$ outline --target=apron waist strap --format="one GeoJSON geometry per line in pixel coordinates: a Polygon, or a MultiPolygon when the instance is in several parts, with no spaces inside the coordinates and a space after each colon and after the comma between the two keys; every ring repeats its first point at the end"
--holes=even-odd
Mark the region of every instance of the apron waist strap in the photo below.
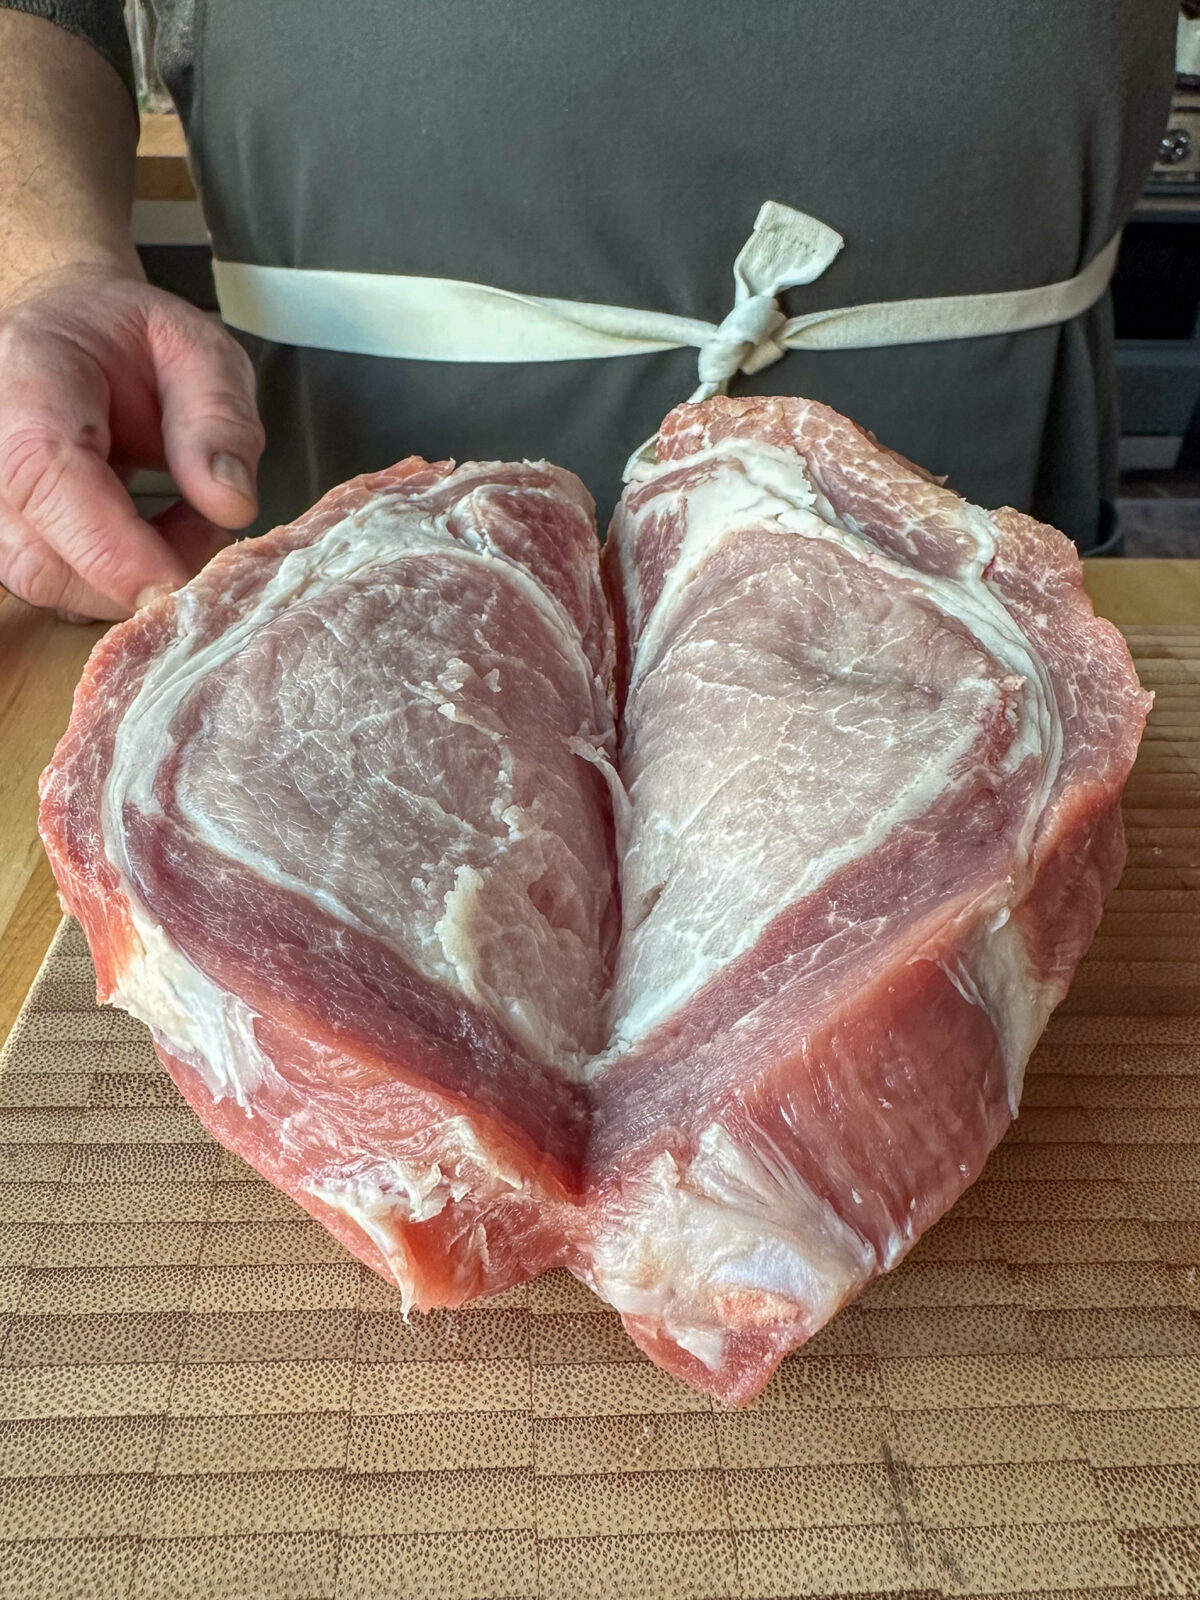
{"type": "Polygon", "coordinates": [[[911,344],[1018,332],[1063,322],[1091,307],[1104,293],[1116,261],[1119,233],[1074,277],[1045,286],[998,292],[882,301],[785,317],[776,296],[821,275],[843,245],[840,234],[804,213],[768,200],[760,211],[754,231],[735,262],[735,305],[721,324],[653,311],[526,295],[466,281],[415,276],[273,267],[216,260],[213,271],[221,312],[226,324],[274,342],[360,354],[442,362],[516,363],[611,357],[690,347],[699,349],[699,386],[691,398],[700,400],[723,390],[734,373],[760,371],[791,350],[833,350],[911,344]]]}

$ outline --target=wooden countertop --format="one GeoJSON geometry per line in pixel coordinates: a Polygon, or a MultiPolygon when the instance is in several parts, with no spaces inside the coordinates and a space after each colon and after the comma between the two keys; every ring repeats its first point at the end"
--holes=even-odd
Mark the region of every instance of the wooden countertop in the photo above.
{"type": "MultiPolygon", "coordinates": [[[[37,837],[35,821],[37,780],[67,722],[73,690],[90,650],[103,631],[102,624],[79,627],[63,623],[0,592],[0,1041],[6,1036],[60,920],[56,889],[37,837]]],[[[1086,583],[1098,611],[1121,625],[1200,623],[1200,561],[1104,560],[1085,563],[1086,583]]]]}
{"type": "Polygon", "coordinates": [[[196,197],[187,163],[187,149],[180,120],[173,114],[156,114],[142,113],[137,157],[136,178],[136,197],[140,200],[172,200],[189,201],[196,197]]]}

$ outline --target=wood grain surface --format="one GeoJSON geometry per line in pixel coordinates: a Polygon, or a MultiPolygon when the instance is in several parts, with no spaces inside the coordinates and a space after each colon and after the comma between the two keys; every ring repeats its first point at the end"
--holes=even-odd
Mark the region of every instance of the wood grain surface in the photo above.
{"type": "Polygon", "coordinates": [[[105,629],[103,625],[73,626],[22,603],[0,589],[0,1040],[5,1037],[61,918],[55,887],[36,832],[37,781],[67,723],[74,688],[90,651],[105,629]]]}
{"type": "Polygon", "coordinates": [[[136,170],[136,197],[140,200],[169,200],[190,201],[196,197],[188,165],[186,144],[181,123],[176,115],[142,113],[136,170]]]}
{"type": "MultiPolygon", "coordinates": [[[[1130,857],[1095,944],[1031,1063],[1021,1115],[977,1183],[902,1264],[786,1363],[753,1406],[731,1414],[650,1366],[606,1307],[562,1273],[455,1312],[402,1321],[394,1291],[345,1255],[327,1234],[204,1132],[156,1062],[144,1029],[123,1014],[94,1007],[92,970],[79,930],[66,924],[0,1059],[0,1596],[234,1597],[601,1600],[864,1595],[1117,1600],[1200,1595],[1200,569],[1114,564],[1088,576],[1104,610],[1155,608],[1123,620],[1155,709],[1124,801],[1130,857]]],[[[30,624],[64,682],[85,640],[30,624]]],[[[19,691],[48,717],[46,683],[19,691]]],[[[52,743],[65,707],[52,726],[25,728],[52,743]]]]}

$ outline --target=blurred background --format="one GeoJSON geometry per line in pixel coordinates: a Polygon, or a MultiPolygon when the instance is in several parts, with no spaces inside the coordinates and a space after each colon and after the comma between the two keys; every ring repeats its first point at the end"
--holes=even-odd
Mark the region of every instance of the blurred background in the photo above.
{"type": "Polygon", "coordinates": [[[1200,556],[1200,0],[1188,0],[1181,10],[1176,57],[1176,85],[1171,114],[1151,176],[1126,231],[1113,287],[1122,434],[1120,443],[1121,495],[1117,510],[1128,556],[1200,556]]]}
{"type": "MultiPolygon", "coordinates": [[[[1178,25],[1175,94],[1156,163],[1126,230],[1112,287],[1121,421],[1118,527],[1125,556],[1200,558],[1200,0],[1184,0],[1178,25]]],[[[154,15],[151,0],[126,0],[125,13],[133,51],[143,125],[134,223],[140,252],[150,280],[215,313],[210,253],[203,220],[187,174],[184,141],[154,63],[154,15]]],[[[142,473],[131,487],[148,514],[170,501],[169,482],[142,473]]]]}

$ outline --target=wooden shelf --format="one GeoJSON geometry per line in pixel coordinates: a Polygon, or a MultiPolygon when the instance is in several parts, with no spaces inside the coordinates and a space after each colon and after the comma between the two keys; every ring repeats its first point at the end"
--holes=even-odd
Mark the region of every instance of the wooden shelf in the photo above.
{"type": "Polygon", "coordinates": [[[176,114],[146,114],[142,115],[136,167],[136,198],[140,200],[171,201],[193,201],[196,197],[187,161],[187,149],[181,124],[176,114]]]}

